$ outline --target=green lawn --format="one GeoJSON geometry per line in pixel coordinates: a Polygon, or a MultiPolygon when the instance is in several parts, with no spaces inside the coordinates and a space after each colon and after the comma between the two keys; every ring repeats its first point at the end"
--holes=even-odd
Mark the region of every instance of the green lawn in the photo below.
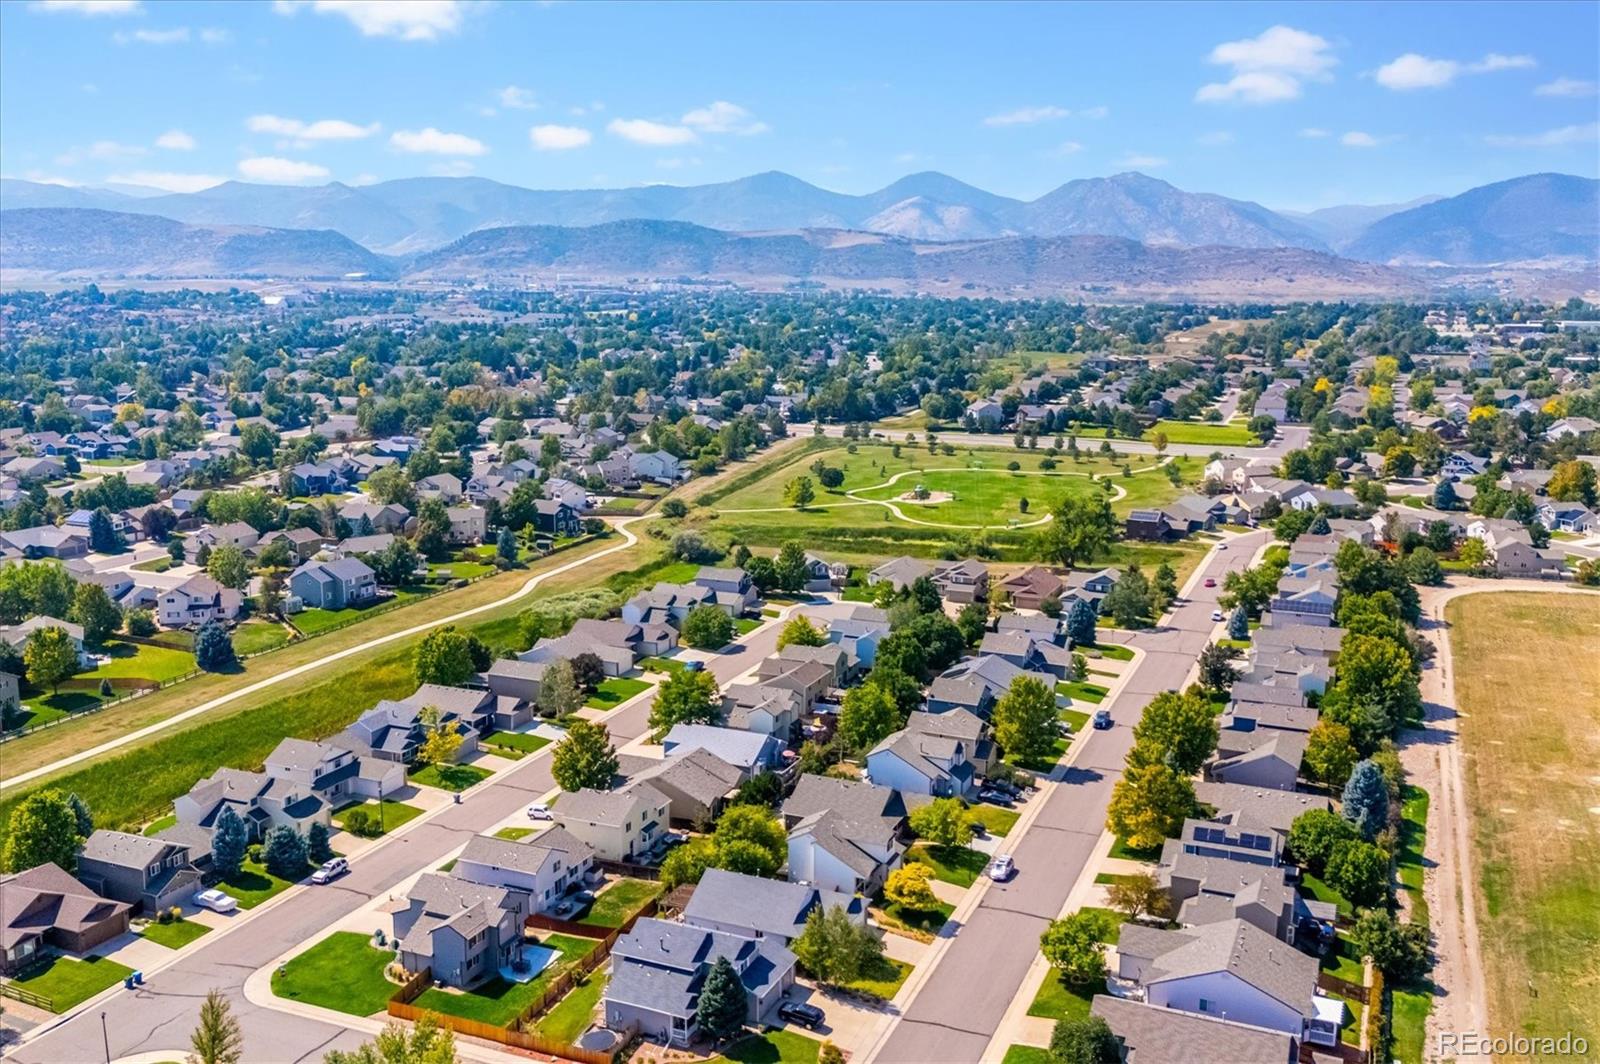
{"type": "Polygon", "coordinates": [[[469,765],[453,764],[447,765],[433,764],[410,773],[408,779],[415,784],[433,787],[454,792],[462,791],[493,774],[489,770],[469,765]]]}
{"type": "Polygon", "coordinates": [[[1353,906],[1343,895],[1316,876],[1306,873],[1302,878],[1302,892],[1317,900],[1336,905],[1340,917],[1349,918],[1353,916],[1353,906]]]}
{"type": "Polygon", "coordinates": [[[154,836],[169,827],[175,825],[177,821],[176,814],[172,813],[153,821],[143,829],[142,834],[146,836],[154,836]]]}
{"type": "Polygon", "coordinates": [[[641,670],[663,674],[672,674],[682,671],[685,666],[684,660],[654,656],[649,656],[639,660],[636,664],[641,670]]]}
{"type": "Polygon", "coordinates": [[[1095,877],[1094,882],[1098,885],[1114,885],[1132,882],[1140,878],[1133,875],[1122,875],[1110,873],[1098,873],[1095,877]]]}
{"type": "Polygon", "coordinates": [[[654,581],[678,584],[692,583],[701,567],[699,564],[691,562],[674,562],[662,566],[652,571],[651,575],[654,581]]]}
{"type": "Polygon", "coordinates": [[[368,1016],[385,1010],[387,1002],[399,987],[384,977],[384,968],[395,956],[392,950],[374,948],[368,935],[354,932],[337,932],[286,962],[281,971],[272,974],[272,991],[276,996],[357,1016],[368,1016]]]}
{"type": "Polygon", "coordinates": [[[599,894],[589,910],[578,922],[585,925],[612,928],[620,927],[651,900],[661,894],[664,888],[660,882],[620,877],[599,894]]]}
{"type": "MultiPolygon", "coordinates": [[[[855,498],[895,503],[907,515],[922,520],[957,526],[1005,526],[1037,520],[1065,498],[1098,497],[1103,490],[1096,481],[1071,469],[1069,461],[1054,471],[1008,471],[1004,467],[1010,455],[973,458],[969,467],[924,472],[902,478],[893,484],[860,492],[855,498]],[[947,497],[938,502],[914,502],[902,498],[919,484],[935,496],[947,497]],[[1027,513],[1022,510],[1022,499],[1028,499],[1027,513]]],[[[949,467],[961,465],[960,457],[944,460],[949,467]]],[[[854,508],[843,508],[841,514],[850,514],[854,508]]]]}
{"type": "Polygon", "coordinates": [[[79,678],[91,680],[127,678],[146,679],[166,683],[196,671],[194,655],[185,650],[110,640],[101,651],[110,655],[112,660],[92,670],[78,674],[79,678]]]}
{"type": "Polygon", "coordinates": [[[538,1020],[534,1027],[535,1032],[542,1036],[570,1044],[588,1028],[595,1008],[607,983],[607,976],[602,970],[590,974],[538,1020]]]}
{"type": "Polygon", "coordinates": [[[423,813],[421,808],[390,799],[384,799],[381,803],[375,799],[365,799],[342,807],[331,814],[334,825],[342,829],[345,825],[345,814],[357,808],[364,809],[369,815],[374,824],[378,821],[380,803],[382,808],[382,834],[394,830],[423,813]]]}
{"type": "Polygon", "coordinates": [[[840,597],[842,601],[851,602],[872,603],[876,598],[876,588],[865,585],[849,585],[842,589],[840,597]]]}
{"type": "Polygon", "coordinates": [[[1083,711],[1071,709],[1059,709],[1057,714],[1060,719],[1068,723],[1074,735],[1080,733],[1090,723],[1090,714],[1083,711]]]}
{"type": "Polygon", "coordinates": [[[988,857],[983,852],[967,847],[944,847],[918,843],[907,852],[906,859],[928,865],[934,878],[961,887],[970,887],[987,865],[988,857]]]}
{"type": "Polygon", "coordinates": [[[821,1042],[785,1029],[765,1032],[761,1034],[748,1036],[727,1049],[723,1055],[711,1059],[707,1064],[790,1064],[816,1064],[822,1046],[821,1042]]]}
{"type": "Polygon", "coordinates": [[[1142,850],[1130,847],[1123,838],[1118,837],[1114,842],[1108,856],[1113,858],[1147,862],[1153,862],[1158,860],[1161,852],[1160,847],[1142,850]]]}
{"type": "Polygon", "coordinates": [[[647,681],[628,677],[615,677],[605,679],[585,702],[586,706],[603,710],[610,709],[650,688],[651,684],[647,681]]]}
{"type": "Polygon", "coordinates": [[[1394,1058],[1404,1064],[1421,1064],[1425,1039],[1425,1025],[1433,1003],[1433,986],[1426,983],[1420,986],[1392,986],[1392,1006],[1391,1026],[1394,1058]]]}
{"type": "Polygon", "coordinates": [[[551,740],[545,737],[522,733],[496,731],[481,741],[484,745],[497,748],[496,752],[510,751],[512,755],[519,757],[526,754],[530,754],[549,744],[551,740]]]}
{"type": "Polygon", "coordinates": [[[1076,702],[1086,701],[1097,704],[1103,701],[1110,688],[1097,684],[1081,681],[1059,682],[1056,689],[1058,694],[1066,696],[1076,702]]]}
{"type": "Polygon", "coordinates": [[[1047,1048],[1018,1044],[1014,1044],[1008,1047],[1005,1055],[1002,1060],[1002,1064],[1054,1064],[1055,1060],[1047,1048]]]}
{"type": "Polygon", "coordinates": [[[1144,433],[1144,440],[1153,440],[1157,432],[1165,433],[1170,443],[1181,444],[1195,444],[1203,446],[1256,446],[1258,442],[1244,424],[1228,424],[1164,420],[1159,420],[1144,433]]]}
{"type": "Polygon", "coordinates": [[[1020,813],[1015,810],[984,803],[970,805],[968,810],[973,820],[983,824],[989,835],[1006,836],[1020,817],[1020,813]]]}
{"type": "Polygon", "coordinates": [[[175,563],[169,557],[160,557],[137,563],[130,567],[134,570],[155,573],[163,573],[172,568],[175,563]]]}
{"type": "Polygon", "coordinates": [[[1410,895],[1413,921],[1427,926],[1431,920],[1423,889],[1424,869],[1423,858],[1429,797],[1428,792],[1413,785],[1407,785],[1403,797],[1398,851],[1396,855],[1397,877],[1401,888],[1410,895]]]}
{"type": "Polygon", "coordinates": [[[493,833],[495,837],[511,841],[517,841],[534,833],[536,829],[523,827],[504,827],[493,833]]]}
{"type": "Polygon", "coordinates": [[[882,955],[871,966],[864,977],[846,984],[846,988],[878,996],[887,1001],[893,998],[913,970],[914,965],[882,955]]]}
{"type": "Polygon", "coordinates": [[[256,654],[282,646],[290,641],[290,633],[283,625],[263,620],[252,620],[238,626],[233,633],[233,643],[235,651],[238,655],[256,654]]]}
{"type": "Polygon", "coordinates": [[[1080,985],[1066,983],[1054,970],[1050,971],[1028,1010],[1027,1015],[1058,1020],[1076,1018],[1088,1018],[1091,1001],[1096,992],[1103,992],[1103,984],[1091,983],[1080,985]]]}
{"type": "Polygon", "coordinates": [[[1100,657],[1121,661],[1131,661],[1135,653],[1127,647],[1118,644],[1106,643],[1098,643],[1088,649],[1092,651],[1098,651],[1100,657]]]}
{"type": "Polygon", "coordinates": [[[885,903],[881,909],[886,926],[898,926],[908,930],[928,934],[936,934],[952,915],[955,907],[946,903],[940,902],[932,909],[926,910],[905,908],[896,903],[885,903]]]}
{"type": "Polygon", "coordinates": [[[736,637],[746,635],[760,627],[764,623],[763,619],[739,617],[735,619],[736,637]]]}
{"type": "Polygon", "coordinates": [[[179,949],[208,933],[211,928],[203,924],[183,919],[166,923],[153,921],[146,926],[141,933],[144,938],[172,949],[179,949]]]}
{"type": "Polygon", "coordinates": [[[62,1013],[104,990],[119,983],[132,974],[132,969],[104,958],[91,956],[81,960],[62,956],[57,956],[25,978],[9,980],[12,985],[50,999],[52,1011],[62,1013]]]}
{"type": "Polygon", "coordinates": [[[551,934],[544,939],[543,944],[559,951],[560,955],[534,979],[525,983],[508,983],[497,977],[469,992],[458,992],[431,986],[413,1002],[416,1007],[500,1026],[515,1018],[533,1001],[542,995],[550,983],[563,968],[586,955],[596,947],[596,940],[551,934]]]}
{"type": "Polygon", "coordinates": [[[1068,749],[1069,743],[1065,737],[1058,736],[1053,740],[1050,752],[1041,757],[1032,758],[1010,757],[1006,758],[1007,762],[1025,770],[1042,775],[1047,774],[1053,769],[1068,749]]]}
{"type": "Polygon", "coordinates": [[[1361,959],[1352,955],[1351,948],[1342,935],[1337,942],[1337,949],[1331,951],[1321,960],[1321,969],[1341,979],[1359,986],[1363,983],[1364,974],[1361,959]]]}
{"type": "Polygon", "coordinates": [[[306,636],[316,635],[351,622],[374,612],[377,607],[393,604],[402,604],[420,599],[430,592],[422,589],[402,588],[396,590],[393,596],[363,607],[349,607],[338,610],[310,608],[293,615],[290,619],[295,628],[306,636]]]}
{"type": "MultiPolygon", "coordinates": [[[[223,880],[216,885],[237,900],[240,909],[250,909],[266,901],[292,886],[294,882],[271,875],[264,866],[247,860],[235,876],[223,880]]],[[[308,863],[301,876],[311,873],[312,869],[308,863]]]]}

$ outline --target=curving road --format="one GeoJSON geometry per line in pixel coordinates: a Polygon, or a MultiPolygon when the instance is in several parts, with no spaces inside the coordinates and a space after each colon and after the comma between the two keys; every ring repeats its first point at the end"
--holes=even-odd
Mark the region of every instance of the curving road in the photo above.
{"type": "Polygon", "coordinates": [[[421,634],[440,626],[453,623],[494,610],[525,597],[547,580],[589,564],[596,559],[625,550],[638,542],[638,537],[627,527],[634,522],[647,519],[652,515],[617,519],[612,525],[623,536],[623,541],[532,576],[517,589],[494,601],[431,620],[357,644],[319,659],[279,672],[189,708],[162,720],[38,768],[0,781],[7,788],[18,786],[112,751],[212,711],[245,696],[294,679],[330,664],[392,642],[421,634]]]}

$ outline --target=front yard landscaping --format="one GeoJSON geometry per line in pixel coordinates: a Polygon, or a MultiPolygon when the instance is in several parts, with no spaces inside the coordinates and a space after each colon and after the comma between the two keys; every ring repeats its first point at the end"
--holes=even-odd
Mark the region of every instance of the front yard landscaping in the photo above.
{"type": "Polygon", "coordinates": [[[711,1059],[707,1064],[792,1064],[817,1064],[822,1042],[785,1029],[780,1029],[749,1036],[731,1046],[720,1056],[711,1059]]]}
{"type": "Polygon", "coordinates": [[[612,708],[648,689],[651,685],[648,681],[627,677],[612,677],[603,681],[585,703],[587,707],[605,710],[612,708]]]}
{"type": "Polygon", "coordinates": [[[978,803],[969,806],[968,811],[974,821],[983,825],[988,834],[996,836],[1006,836],[1022,815],[1015,810],[985,803],[978,803]]]}
{"type": "Polygon", "coordinates": [[[1058,694],[1064,695],[1076,702],[1088,702],[1097,704],[1103,701],[1108,692],[1108,688],[1102,685],[1081,681],[1059,682],[1056,689],[1058,694]]]}
{"type": "Polygon", "coordinates": [[[1079,984],[1068,984],[1055,970],[1051,968],[1027,1012],[1029,1016],[1058,1020],[1088,1018],[1092,997],[1103,990],[1103,984],[1094,982],[1079,984]]]}
{"type": "MultiPolygon", "coordinates": [[[[266,901],[292,886],[294,881],[280,878],[267,871],[264,865],[247,860],[236,875],[218,882],[217,886],[237,900],[240,909],[250,909],[266,901]]],[[[308,864],[297,879],[309,875],[313,868],[308,864]]]]}
{"type": "Polygon", "coordinates": [[[471,991],[462,992],[431,986],[412,1003],[418,1008],[501,1026],[516,1018],[530,1003],[541,996],[558,973],[596,948],[596,940],[555,934],[545,936],[542,944],[560,953],[536,978],[524,983],[508,983],[497,976],[471,991]]]}
{"type": "Polygon", "coordinates": [[[494,748],[493,752],[501,756],[517,758],[530,754],[549,744],[551,740],[545,737],[522,733],[496,731],[481,741],[483,745],[494,748]]]}
{"type": "Polygon", "coordinates": [[[52,1012],[62,1013],[132,975],[132,969],[101,957],[90,956],[81,960],[57,955],[23,978],[10,980],[11,985],[49,999],[52,1012]]]}
{"type": "Polygon", "coordinates": [[[640,659],[636,664],[641,670],[663,674],[672,674],[683,670],[685,666],[685,660],[655,656],[650,656],[640,659]]]}
{"type": "Polygon", "coordinates": [[[864,977],[846,984],[847,989],[877,996],[886,1001],[891,1000],[912,972],[914,965],[881,955],[869,968],[864,977]]]}
{"type": "Polygon", "coordinates": [[[408,774],[410,781],[418,785],[428,786],[454,792],[462,791],[487,778],[492,774],[489,770],[469,765],[455,764],[446,765],[432,764],[408,774]]]}
{"type": "Polygon", "coordinates": [[[1072,709],[1059,709],[1057,714],[1059,718],[1067,723],[1071,729],[1074,736],[1080,733],[1089,724],[1090,714],[1086,712],[1072,709]]]}
{"type": "Polygon", "coordinates": [[[367,1016],[384,1011],[388,1001],[399,987],[384,976],[384,969],[395,957],[393,950],[375,948],[367,935],[354,932],[336,932],[287,962],[272,976],[271,987],[276,996],[357,1016],[367,1016]]]}
{"type": "Polygon", "coordinates": [[[1002,1060],[1002,1064],[1053,1064],[1055,1059],[1046,1048],[1020,1044],[1014,1044],[1008,1047],[1005,1055],[1002,1060]]]}
{"type": "Polygon", "coordinates": [[[1054,740],[1049,753],[1041,757],[1030,758],[1012,757],[1007,758],[1007,763],[1036,774],[1045,775],[1052,771],[1061,758],[1067,751],[1069,744],[1065,737],[1057,736],[1054,740]]]}
{"type": "Polygon", "coordinates": [[[349,813],[357,809],[363,810],[367,813],[374,837],[394,830],[423,813],[421,808],[390,799],[384,799],[381,803],[374,799],[366,799],[342,807],[334,812],[331,818],[335,826],[347,831],[346,822],[349,813]]]}
{"type": "Polygon", "coordinates": [[[142,937],[171,949],[180,949],[212,930],[207,925],[184,919],[163,923],[153,920],[141,930],[142,937]]]}
{"type": "Polygon", "coordinates": [[[740,636],[745,635],[759,628],[765,622],[761,619],[751,618],[742,618],[735,618],[736,633],[740,636]]]}
{"type": "Polygon", "coordinates": [[[640,879],[618,878],[599,893],[586,914],[576,922],[584,925],[609,928],[619,928],[636,913],[645,907],[648,902],[662,893],[664,887],[658,882],[640,879]]]}
{"type": "Polygon", "coordinates": [[[1154,862],[1160,859],[1161,847],[1154,847],[1147,849],[1137,849],[1129,846],[1124,838],[1118,837],[1114,841],[1108,856],[1115,859],[1121,859],[1144,862],[1154,862]]]}
{"type": "Polygon", "coordinates": [[[534,833],[535,829],[523,827],[505,827],[494,832],[494,837],[511,841],[517,841],[534,833]]]}
{"type": "Polygon", "coordinates": [[[954,847],[932,846],[926,843],[918,843],[907,852],[906,859],[928,865],[934,878],[963,888],[971,886],[987,865],[988,856],[982,852],[968,847],[954,847]]]}
{"type": "Polygon", "coordinates": [[[881,906],[881,921],[888,927],[898,927],[904,930],[929,935],[937,934],[953,913],[955,906],[939,901],[934,908],[926,910],[905,908],[897,903],[886,903],[881,906]]]}
{"type": "Polygon", "coordinates": [[[1090,655],[1097,651],[1100,657],[1120,661],[1131,661],[1135,655],[1130,648],[1117,644],[1101,643],[1084,649],[1090,655]]]}

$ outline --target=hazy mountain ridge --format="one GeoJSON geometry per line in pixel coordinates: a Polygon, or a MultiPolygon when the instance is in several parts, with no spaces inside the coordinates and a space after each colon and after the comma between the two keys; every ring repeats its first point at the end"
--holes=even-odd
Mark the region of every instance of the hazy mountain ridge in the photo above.
{"type": "Polygon", "coordinates": [[[1438,263],[1477,265],[1555,258],[1595,261],[1600,255],[1600,180],[1545,172],[1492,184],[1381,218],[1350,244],[1346,253],[1366,260],[1419,265],[1438,263]]]}

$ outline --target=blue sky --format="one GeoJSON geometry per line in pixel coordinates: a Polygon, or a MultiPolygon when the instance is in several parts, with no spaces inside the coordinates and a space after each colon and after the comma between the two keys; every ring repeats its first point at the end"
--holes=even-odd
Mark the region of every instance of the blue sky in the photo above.
{"type": "Polygon", "coordinates": [[[8,0],[0,6],[0,171],[6,176],[90,184],[120,181],[187,191],[226,179],[302,184],[357,183],[424,174],[473,174],[538,188],[707,183],[776,168],[839,191],[867,192],[909,172],[933,168],[999,193],[1031,199],[1070,179],[1138,169],[1180,185],[1289,208],[1405,200],[1542,170],[1600,176],[1600,3],[995,4],[693,5],[327,0],[220,4],[147,0],[8,0]]]}

